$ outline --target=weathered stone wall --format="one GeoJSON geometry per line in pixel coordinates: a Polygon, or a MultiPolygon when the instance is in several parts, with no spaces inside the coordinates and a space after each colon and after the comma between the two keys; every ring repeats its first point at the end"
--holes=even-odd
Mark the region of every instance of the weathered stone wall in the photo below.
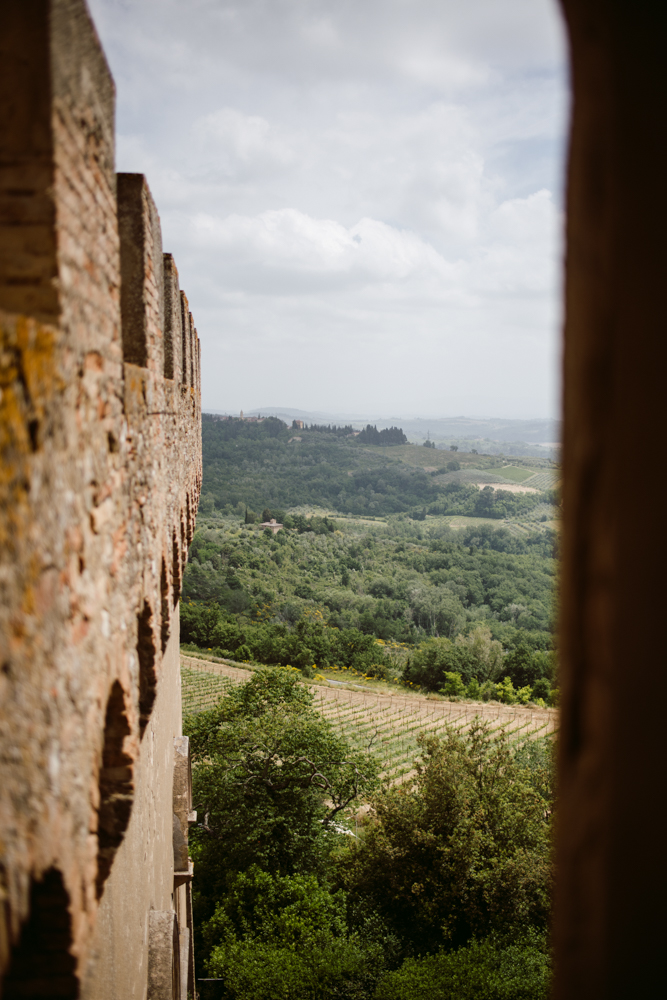
{"type": "MultiPolygon", "coordinates": [[[[174,765],[175,749],[173,740],[181,741],[180,672],[178,635],[174,634],[170,639],[161,663],[161,676],[153,709],[142,740],[141,751],[134,768],[133,808],[127,830],[115,856],[109,879],[105,886],[82,978],[81,996],[93,1000],[142,1000],[146,992],[151,941],[150,912],[166,913],[173,911],[174,869],[180,867],[174,860],[174,814],[172,799],[176,775],[174,765]]],[[[158,963],[171,983],[172,965],[161,957],[158,963]]],[[[185,853],[185,868],[187,872],[187,840],[179,837],[181,853],[185,853]]],[[[186,889],[185,884],[175,890],[183,897],[186,889]]]]}
{"type": "Polygon", "coordinates": [[[2,996],[35,996],[39,962],[23,962],[21,948],[60,956],[65,984],[61,994],[93,997],[144,996],[147,982],[149,910],[171,911],[173,886],[172,819],[173,738],[180,735],[180,685],[177,668],[178,596],[201,485],[199,347],[187,304],[182,310],[174,260],[163,258],[158,214],[143,176],[114,173],[114,86],[84,0],[5,0],[0,9],[0,750],[0,971],[7,971],[2,996]],[[57,948],[48,921],[64,898],[67,907],[56,919],[69,928],[57,948]],[[113,953],[121,956],[125,979],[101,992],[100,975],[121,975],[113,953]]]}

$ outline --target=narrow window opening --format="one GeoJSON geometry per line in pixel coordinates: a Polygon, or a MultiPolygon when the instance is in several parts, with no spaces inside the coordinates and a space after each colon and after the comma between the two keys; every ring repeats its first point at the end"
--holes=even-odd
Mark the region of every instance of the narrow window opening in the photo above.
{"type": "Polygon", "coordinates": [[[186,541],[188,549],[192,539],[193,534],[192,523],[193,519],[192,514],[192,506],[190,494],[188,492],[186,495],[186,541]]]}
{"type": "Polygon", "coordinates": [[[173,604],[174,609],[178,603],[181,589],[181,548],[179,544],[178,536],[175,530],[172,536],[172,574],[173,596],[173,604]]]}
{"type": "Polygon", "coordinates": [[[76,1000],[79,996],[79,982],[76,975],[76,960],[70,951],[72,943],[71,920],[69,909],[70,900],[60,872],[51,867],[39,881],[33,881],[31,888],[29,917],[22,929],[18,944],[12,949],[8,971],[3,978],[0,993],[4,1000],[67,1000],[76,1000]]]}
{"type": "Polygon", "coordinates": [[[123,839],[130,817],[133,799],[132,759],[124,750],[125,738],[131,734],[126,712],[124,691],[119,682],[115,680],[108,701],[105,721],[104,742],[99,786],[100,794],[98,829],[98,869],[96,882],[97,898],[101,897],[104,884],[110,873],[114,857],[123,839]]]}
{"type": "Polygon", "coordinates": [[[150,719],[157,692],[156,649],[153,628],[153,616],[151,606],[145,599],[143,608],[137,619],[138,629],[137,648],[139,663],[139,684],[140,736],[143,737],[147,725],[150,719]]]}
{"type": "Polygon", "coordinates": [[[169,582],[166,563],[163,556],[161,564],[161,650],[163,655],[165,651],[169,640],[171,620],[171,612],[169,600],[169,582]]]}

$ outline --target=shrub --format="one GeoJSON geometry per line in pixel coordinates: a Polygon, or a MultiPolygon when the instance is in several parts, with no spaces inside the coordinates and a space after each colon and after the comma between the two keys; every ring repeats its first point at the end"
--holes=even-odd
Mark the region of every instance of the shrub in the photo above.
{"type": "Polygon", "coordinates": [[[402,944],[404,955],[435,952],[441,947],[453,948],[494,932],[502,935],[522,933],[531,928],[544,933],[549,918],[552,871],[549,811],[533,770],[515,757],[506,734],[493,735],[488,725],[474,720],[466,734],[450,729],[443,738],[420,738],[422,760],[416,760],[414,781],[386,791],[375,799],[376,821],[341,861],[341,876],[352,906],[379,917],[402,944]]]}
{"type": "Polygon", "coordinates": [[[241,661],[248,661],[252,659],[252,654],[250,648],[245,644],[241,644],[237,649],[234,655],[236,660],[241,661]]]}
{"type": "Polygon", "coordinates": [[[486,702],[497,699],[496,684],[489,680],[482,685],[480,689],[480,696],[482,700],[486,702]]]}
{"type": "Polygon", "coordinates": [[[468,699],[473,700],[480,700],[481,696],[481,688],[476,678],[473,678],[469,683],[466,689],[466,695],[468,699]]]}
{"type": "Polygon", "coordinates": [[[474,941],[459,950],[419,959],[407,959],[400,969],[385,976],[375,992],[375,1000],[547,1000],[550,988],[550,964],[544,941],[536,936],[530,936],[522,941],[504,946],[490,938],[480,942],[474,941]]]}
{"type": "Polygon", "coordinates": [[[554,653],[540,650],[534,650],[525,642],[521,642],[506,656],[502,667],[503,673],[510,677],[515,687],[534,686],[540,679],[551,679],[554,673],[554,653]]]}
{"type": "Polygon", "coordinates": [[[505,704],[514,704],[517,700],[516,694],[510,677],[505,676],[501,682],[495,684],[496,696],[497,700],[505,704]]]}
{"type": "Polygon", "coordinates": [[[490,630],[486,624],[480,624],[467,636],[459,635],[454,642],[447,638],[431,638],[420,643],[405,670],[403,679],[421,685],[430,690],[437,690],[443,685],[445,674],[453,672],[460,675],[465,686],[474,678],[481,682],[495,674],[502,659],[502,648],[499,642],[492,639],[490,630]]]}
{"type": "Polygon", "coordinates": [[[550,699],[551,685],[547,678],[543,677],[544,678],[538,678],[533,686],[533,700],[543,699],[546,702],[550,699]]]}
{"type": "Polygon", "coordinates": [[[211,954],[206,966],[209,975],[224,979],[223,995],[233,1000],[319,1000],[324,997],[341,995],[340,990],[350,985],[373,987],[378,976],[381,954],[378,946],[363,947],[355,935],[348,935],[345,917],[345,898],[342,892],[331,893],[312,876],[296,874],[290,876],[272,875],[252,866],[248,871],[237,875],[209,921],[204,925],[203,935],[211,954]]]}
{"type": "Polygon", "coordinates": [[[449,698],[460,698],[464,696],[466,690],[460,674],[456,672],[446,672],[444,676],[444,685],[440,689],[440,693],[449,698]]]}

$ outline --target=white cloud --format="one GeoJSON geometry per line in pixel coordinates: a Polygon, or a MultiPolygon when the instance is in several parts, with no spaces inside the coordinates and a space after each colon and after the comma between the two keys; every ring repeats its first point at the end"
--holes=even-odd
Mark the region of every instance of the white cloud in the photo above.
{"type": "Polygon", "coordinates": [[[438,253],[414,233],[399,230],[376,220],[365,218],[349,229],[334,220],[312,218],[294,209],[268,210],[255,217],[231,215],[221,220],[203,214],[193,220],[193,247],[205,248],[209,252],[218,252],[253,269],[289,269],[303,274],[360,275],[367,280],[400,281],[421,270],[433,271],[444,277],[448,267],[438,253]]]}
{"type": "Polygon", "coordinates": [[[204,342],[204,404],[221,410],[272,404],[365,411],[460,412],[523,416],[552,413],[556,405],[560,236],[560,164],[565,104],[562,34],[555,5],[547,0],[467,0],[259,0],[90,0],[116,78],[119,103],[119,168],[145,171],[161,212],[165,247],[174,253],[204,342]]]}
{"type": "Polygon", "coordinates": [[[264,174],[289,166],[294,161],[294,154],[287,144],[265,118],[255,115],[245,115],[235,109],[226,107],[198,119],[194,124],[192,132],[196,145],[194,153],[198,160],[203,158],[215,164],[217,170],[230,177],[264,174]]]}

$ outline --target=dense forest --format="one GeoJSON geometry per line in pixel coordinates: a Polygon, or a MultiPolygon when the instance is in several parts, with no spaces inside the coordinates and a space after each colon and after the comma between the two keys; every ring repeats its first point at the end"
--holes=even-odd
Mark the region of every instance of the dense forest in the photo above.
{"type": "MultiPolygon", "coordinates": [[[[500,519],[529,513],[539,506],[554,504],[554,493],[517,493],[478,487],[464,482],[439,482],[438,473],[447,471],[445,464],[430,471],[408,460],[410,451],[418,451],[416,446],[407,445],[400,427],[379,431],[370,425],[356,437],[338,433],[339,428],[315,427],[296,431],[272,416],[260,422],[217,418],[204,414],[202,425],[204,473],[204,504],[229,514],[248,507],[255,510],[315,505],[345,514],[380,516],[404,512],[422,517],[428,514],[463,515],[500,519]]],[[[497,456],[475,459],[480,469],[498,462],[497,456]]],[[[428,449],[428,459],[435,461],[435,450],[428,449]]],[[[464,458],[458,454],[457,468],[464,458]]]]}
{"type": "Polygon", "coordinates": [[[345,736],[317,711],[303,678],[391,685],[435,698],[543,706],[558,704],[554,633],[558,498],[551,464],[504,465],[493,457],[404,444],[401,428],[355,434],[348,427],[289,428],[280,420],[247,421],[204,418],[204,492],[183,585],[181,637],[185,649],[253,665],[252,680],[228,690],[216,707],[185,719],[192,746],[194,804],[200,818],[192,833],[196,943],[202,1000],[544,1000],[551,984],[548,932],[552,876],[553,739],[520,737],[479,722],[418,739],[419,756],[398,785],[386,776],[372,745],[345,736]],[[531,492],[511,491],[525,477],[542,486],[531,492]],[[261,525],[273,518],[282,526],[276,533],[261,525]]]}
{"type": "MultiPolygon", "coordinates": [[[[195,534],[184,582],[184,600],[181,610],[182,640],[236,659],[322,670],[332,666],[347,666],[367,674],[399,677],[430,690],[440,690],[449,672],[459,673],[465,685],[496,684],[508,675],[517,690],[530,686],[532,696],[548,702],[555,686],[554,675],[552,591],[556,569],[553,531],[545,529],[518,537],[484,522],[458,531],[443,525],[433,531],[407,520],[380,526],[278,513],[287,527],[277,533],[226,519],[210,520],[195,534]]],[[[485,695],[495,697],[495,688],[486,687],[485,695]]]]}

